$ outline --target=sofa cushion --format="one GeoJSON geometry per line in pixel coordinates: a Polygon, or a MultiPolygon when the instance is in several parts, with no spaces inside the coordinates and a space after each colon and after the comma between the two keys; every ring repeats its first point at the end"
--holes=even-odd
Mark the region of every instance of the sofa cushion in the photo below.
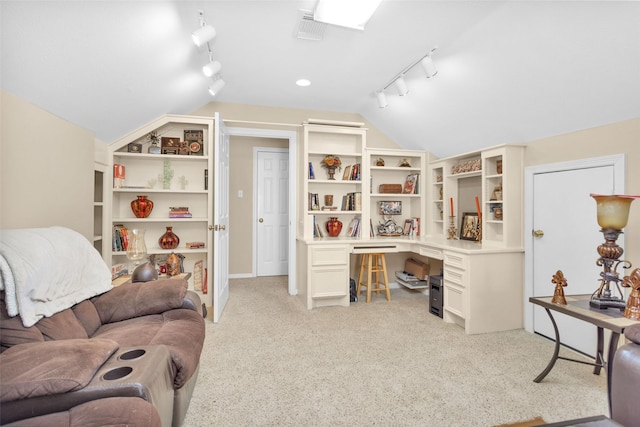
{"type": "Polygon", "coordinates": [[[101,339],[86,339],[82,340],[69,340],[28,343],[11,347],[0,355],[0,376],[3,380],[0,384],[0,400],[5,402],[34,397],[65,393],[85,387],[92,379],[98,370],[118,348],[117,342],[101,339]]]}
{"type": "Polygon", "coordinates": [[[89,300],[85,300],[71,308],[78,320],[84,328],[90,338],[101,325],[101,322],[99,316],[95,307],[89,300]]]}
{"type": "Polygon", "coordinates": [[[41,319],[35,326],[38,328],[46,340],[84,339],[88,338],[87,332],[74,313],[72,309],[66,309],[49,317],[41,319]]]}
{"type": "Polygon", "coordinates": [[[163,279],[154,281],[139,283],[126,283],[115,288],[110,291],[91,300],[99,314],[102,324],[106,324],[149,314],[157,314],[169,310],[182,307],[183,299],[186,294],[188,285],[185,279],[163,279]]]}
{"type": "Polygon", "coordinates": [[[92,337],[112,340],[116,342],[122,347],[131,347],[149,345],[166,345],[169,349],[176,372],[174,383],[174,388],[179,389],[196,372],[204,340],[205,327],[204,320],[201,315],[194,311],[186,309],[178,309],[165,312],[161,314],[144,316],[113,323],[103,324],[92,337]]]}
{"type": "Polygon", "coordinates": [[[18,344],[22,344],[32,342],[43,342],[44,338],[41,332],[34,326],[28,327],[24,327],[19,316],[9,318],[3,297],[5,292],[2,292],[2,297],[0,297],[0,351],[4,351],[8,348],[18,344]]]}

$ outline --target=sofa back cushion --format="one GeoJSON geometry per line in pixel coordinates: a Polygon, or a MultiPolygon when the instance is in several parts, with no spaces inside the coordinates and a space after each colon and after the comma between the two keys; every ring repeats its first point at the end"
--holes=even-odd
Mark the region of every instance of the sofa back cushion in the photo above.
{"type": "Polygon", "coordinates": [[[20,316],[10,317],[7,312],[4,300],[4,292],[2,292],[0,298],[0,351],[3,351],[15,345],[33,342],[43,342],[44,338],[40,331],[35,326],[29,327],[24,327],[21,320],[20,316]]]}
{"type": "Polygon", "coordinates": [[[72,309],[66,309],[58,313],[57,313],[50,317],[44,318],[39,321],[35,325],[42,334],[46,341],[53,340],[78,339],[88,339],[88,334],[84,327],[77,318],[72,309]]]}
{"type": "Polygon", "coordinates": [[[91,337],[98,329],[101,325],[100,318],[96,309],[94,305],[89,300],[85,300],[72,307],[73,312],[78,320],[83,326],[88,336],[91,337]]]}

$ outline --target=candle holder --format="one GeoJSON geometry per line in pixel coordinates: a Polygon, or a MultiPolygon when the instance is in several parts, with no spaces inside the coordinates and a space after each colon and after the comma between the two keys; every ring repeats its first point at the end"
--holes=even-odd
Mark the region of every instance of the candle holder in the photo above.
{"type": "Polygon", "coordinates": [[[450,221],[448,231],[448,235],[447,239],[450,240],[456,240],[457,238],[457,232],[458,232],[457,228],[455,224],[455,219],[456,217],[452,215],[453,216],[449,216],[450,221]]]}

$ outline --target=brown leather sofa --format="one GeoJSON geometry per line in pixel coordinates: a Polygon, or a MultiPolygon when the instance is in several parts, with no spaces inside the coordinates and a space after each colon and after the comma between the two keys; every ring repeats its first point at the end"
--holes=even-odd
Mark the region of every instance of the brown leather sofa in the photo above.
{"type": "Polygon", "coordinates": [[[611,418],[615,421],[627,427],[640,426],[640,324],[625,328],[625,336],[630,342],[620,347],[616,352],[614,358],[611,375],[611,418]]]}
{"type": "Polygon", "coordinates": [[[144,283],[128,283],[81,302],[70,308],[40,320],[32,327],[24,327],[19,317],[9,317],[5,306],[4,292],[0,293],[0,424],[17,426],[34,425],[68,426],[116,424],[142,426],[178,426],[182,424],[196,382],[205,329],[200,299],[196,293],[187,290],[187,282],[183,279],[161,279],[144,283]]]}

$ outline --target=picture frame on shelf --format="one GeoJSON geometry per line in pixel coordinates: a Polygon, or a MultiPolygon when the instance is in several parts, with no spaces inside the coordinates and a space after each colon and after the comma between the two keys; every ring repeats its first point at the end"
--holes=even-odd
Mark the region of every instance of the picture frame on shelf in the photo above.
{"type": "Polygon", "coordinates": [[[194,155],[203,156],[203,152],[204,130],[184,130],[184,140],[186,141],[189,148],[189,154],[194,155]]]}
{"type": "Polygon", "coordinates": [[[402,201],[379,201],[379,215],[400,215],[402,212],[402,201]]]}
{"type": "Polygon", "coordinates": [[[178,154],[180,146],[180,137],[161,137],[161,150],[162,154],[178,154]]]}
{"type": "Polygon", "coordinates": [[[459,238],[462,240],[479,241],[481,236],[480,227],[479,217],[477,212],[466,212],[462,214],[462,219],[460,229],[460,234],[459,238]]]}
{"type": "Polygon", "coordinates": [[[132,142],[127,145],[127,151],[133,153],[141,153],[142,151],[142,145],[143,144],[139,143],[132,142]]]}
{"type": "Polygon", "coordinates": [[[402,192],[404,194],[415,194],[416,192],[417,185],[418,179],[418,174],[410,174],[406,177],[402,192]]]}

